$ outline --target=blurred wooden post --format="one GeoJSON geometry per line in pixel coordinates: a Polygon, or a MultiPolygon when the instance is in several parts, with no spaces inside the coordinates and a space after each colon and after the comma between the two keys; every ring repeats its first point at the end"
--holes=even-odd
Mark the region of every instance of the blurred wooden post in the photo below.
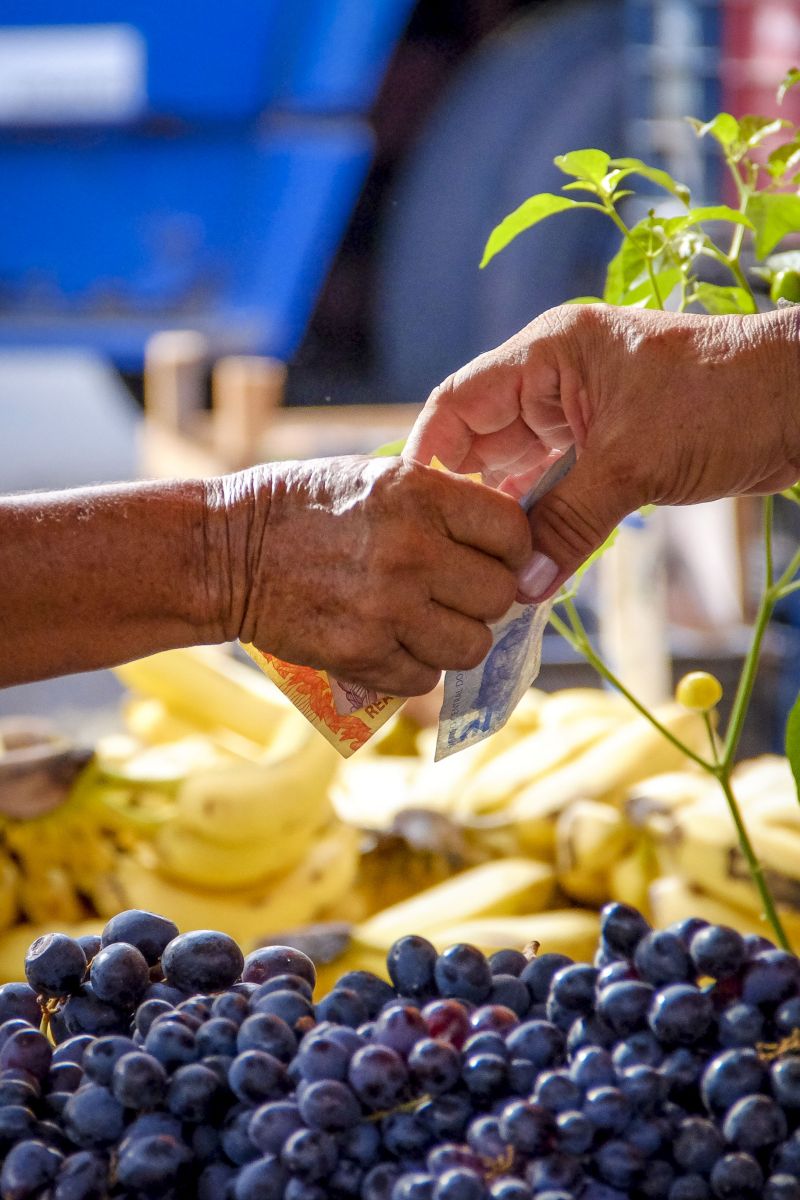
{"type": "Polygon", "coordinates": [[[265,431],[274,419],[276,411],[282,403],[287,371],[285,364],[273,358],[252,356],[229,356],[219,360],[212,370],[212,443],[215,454],[226,464],[235,469],[251,464],[259,459],[259,446],[263,441],[265,431]]]}
{"type": "Polygon", "coordinates": [[[156,334],[148,340],[145,353],[144,386],[144,402],[147,418],[152,419],[169,428],[184,434],[192,433],[202,406],[208,360],[208,345],[203,335],[192,331],[165,331],[156,334]]]}

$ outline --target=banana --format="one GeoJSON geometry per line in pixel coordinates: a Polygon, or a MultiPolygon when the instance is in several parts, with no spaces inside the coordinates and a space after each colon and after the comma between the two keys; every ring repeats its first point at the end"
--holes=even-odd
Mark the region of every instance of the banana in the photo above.
{"type": "Polygon", "coordinates": [[[388,949],[395,940],[408,933],[429,935],[440,926],[483,916],[514,913],[542,909],[550,902],[555,882],[554,873],[548,865],[528,859],[509,858],[483,863],[379,912],[357,926],[353,934],[360,944],[382,950],[388,949]]]}
{"type": "Polygon", "coordinates": [[[67,870],[59,865],[33,869],[29,866],[21,875],[18,885],[19,904],[29,920],[39,923],[50,923],[52,928],[58,929],[65,923],[75,923],[86,917],[86,909],[79,897],[67,870]]]}
{"type": "MultiPolygon", "coordinates": [[[[691,916],[701,917],[711,923],[729,926],[743,933],[756,933],[773,940],[772,930],[764,918],[750,911],[746,911],[724,902],[687,883],[684,879],[674,876],[663,876],[653,882],[650,888],[650,906],[653,922],[657,927],[662,928],[691,916]]],[[[795,952],[800,951],[800,913],[780,913],[785,930],[795,952]]]]}
{"type": "Polygon", "coordinates": [[[230,729],[259,745],[268,745],[285,722],[298,722],[303,720],[295,708],[265,676],[216,647],[194,647],[167,651],[117,667],[114,672],[134,693],[161,700],[171,715],[189,723],[196,730],[230,729]]]}
{"type": "Polygon", "coordinates": [[[646,916],[650,917],[650,902],[649,893],[651,885],[658,875],[658,866],[653,849],[647,838],[640,838],[637,843],[610,868],[607,874],[608,898],[628,904],[636,908],[646,916]]]}
{"type": "MultiPolygon", "coordinates": [[[[569,762],[532,783],[516,796],[506,811],[507,819],[515,825],[521,846],[533,853],[552,848],[555,819],[568,803],[577,798],[602,800],[608,803],[620,803],[632,785],[645,776],[680,767],[685,763],[685,756],[643,717],[637,717],[620,725],[569,762]]],[[[708,735],[701,716],[670,702],[656,709],[655,715],[668,730],[695,751],[705,749],[708,735]]]]}
{"type": "Polygon", "coordinates": [[[616,717],[619,722],[631,719],[632,711],[627,701],[617,693],[600,688],[567,688],[547,695],[545,701],[540,710],[540,725],[546,727],[571,725],[575,721],[598,717],[616,717]]]}
{"type": "Polygon", "coordinates": [[[145,787],[165,790],[176,787],[183,781],[198,772],[215,768],[236,760],[209,736],[201,733],[195,733],[173,741],[143,748],[131,739],[112,735],[98,741],[95,753],[96,766],[101,779],[112,784],[131,787],[145,787]]]}
{"type": "Polygon", "coordinates": [[[340,819],[357,828],[384,832],[390,830],[398,813],[413,808],[448,812],[450,807],[449,798],[445,795],[441,805],[426,802],[418,803],[414,792],[415,784],[420,772],[420,764],[418,758],[357,755],[344,761],[331,788],[330,795],[335,810],[340,819]]]}
{"type": "Polygon", "coordinates": [[[19,917],[19,889],[20,873],[15,863],[4,853],[0,852],[0,933],[12,926],[19,917]]]}
{"type": "Polygon", "coordinates": [[[359,836],[356,831],[337,823],[320,832],[303,860],[290,870],[255,887],[231,889],[221,894],[187,888],[162,876],[151,857],[122,856],[118,873],[128,906],[144,908],[168,916],[184,931],[196,928],[212,928],[228,933],[245,948],[262,936],[299,927],[315,920],[318,914],[331,907],[352,887],[357,872],[359,836]]]}
{"type": "Polygon", "coordinates": [[[599,932],[599,917],[596,912],[585,909],[574,908],[511,916],[489,916],[453,923],[434,930],[428,935],[440,952],[450,945],[463,942],[473,945],[485,953],[491,953],[500,948],[513,948],[522,949],[533,940],[539,942],[539,952],[557,952],[565,954],[577,961],[592,961],[596,949],[599,932]]]}
{"type": "Polygon", "coordinates": [[[607,736],[621,724],[619,717],[606,714],[578,720],[563,727],[542,727],[521,738],[517,738],[509,747],[491,759],[467,781],[456,804],[456,813],[466,817],[480,817],[508,807],[530,786],[551,776],[562,765],[578,758],[586,749],[607,736]]]}
{"type": "Polygon", "coordinates": [[[131,696],[124,701],[122,707],[123,720],[128,733],[139,743],[150,745],[172,742],[197,733],[197,726],[175,715],[162,700],[148,696],[143,697],[131,696]]]}
{"type": "Polygon", "coordinates": [[[687,769],[665,772],[638,781],[629,790],[623,802],[624,811],[629,822],[636,828],[645,829],[654,834],[662,831],[668,835],[673,825],[674,815],[679,810],[694,804],[719,800],[719,785],[716,779],[698,769],[687,769]]]}
{"type": "Polygon", "coordinates": [[[258,848],[280,864],[285,847],[277,843],[303,828],[315,829],[332,811],[328,793],[340,760],[335,750],[308,725],[279,753],[267,755],[258,763],[233,763],[197,771],[185,780],[176,793],[174,824],[184,831],[223,847],[259,844],[258,848]]]}
{"type": "Polygon", "coordinates": [[[524,694],[509,718],[507,724],[511,731],[518,735],[532,732],[542,724],[543,713],[550,703],[552,695],[535,688],[529,688],[524,694]]]}

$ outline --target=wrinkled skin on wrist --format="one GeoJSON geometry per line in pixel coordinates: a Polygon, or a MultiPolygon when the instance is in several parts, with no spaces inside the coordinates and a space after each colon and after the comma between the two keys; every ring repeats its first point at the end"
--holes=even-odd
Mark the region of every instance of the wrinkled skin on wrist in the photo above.
{"type": "Polygon", "coordinates": [[[226,638],[238,637],[288,661],[325,669],[339,677],[401,695],[423,694],[435,685],[442,669],[474,667],[485,655],[491,642],[487,624],[503,615],[516,595],[516,572],[530,555],[530,532],[516,501],[470,480],[397,460],[352,457],[263,466],[212,481],[208,493],[209,560],[219,562],[223,584],[217,601],[226,638]]]}
{"type": "Polygon", "coordinates": [[[482,471],[484,480],[518,497],[541,474],[548,456],[575,443],[579,459],[571,474],[530,515],[534,548],[555,562],[560,570],[544,594],[551,594],[605,538],[623,517],[643,504],[689,504],[723,497],[780,490],[800,478],[800,314],[792,309],[746,317],[679,314],[591,305],[564,306],[548,311],[507,342],[465,366],[433,392],[415,426],[405,453],[409,461],[427,462],[434,454],[453,471],[482,471]]]}

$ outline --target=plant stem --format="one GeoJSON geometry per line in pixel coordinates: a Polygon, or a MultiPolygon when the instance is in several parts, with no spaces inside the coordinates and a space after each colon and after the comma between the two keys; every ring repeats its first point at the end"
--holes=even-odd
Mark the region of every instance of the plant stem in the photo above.
{"type": "MultiPolygon", "coordinates": [[[[731,271],[738,284],[748,295],[752,313],[758,313],[758,306],[752,288],[743,271],[740,264],[740,258],[745,230],[743,225],[737,225],[734,229],[729,249],[727,254],[723,254],[722,259],[731,271]]],[[[744,215],[751,195],[751,190],[744,182],[736,165],[727,155],[725,160],[734,181],[739,199],[739,211],[744,215]]]]}
{"type": "Polygon", "coordinates": [[[617,691],[664,737],[685,755],[707,771],[713,770],[713,765],[686,745],[658,720],[648,708],[631,693],[598,655],[591,644],[572,600],[566,600],[565,608],[570,618],[571,628],[564,623],[555,613],[551,613],[550,621],[554,628],[580,653],[599,675],[617,691]]]}
{"type": "Polygon", "coordinates": [[[729,768],[733,761],[739,742],[758,667],[762,642],[775,604],[774,588],[762,594],[755,621],[752,641],[747,653],[740,676],[728,724],[721,761],[722,767],[729,768]]]}
{"type": "Polygon", "coordinates": [[[762,507],[763,529],[765,548],[765,589],[773,588],[774,578],[773,549],[773,538],[774,500],[773,496],[766,496],[763,501],[762,507]]]}
{"type": "Polygon", "coordinates": [[[733,792],[730,780],[730,767],[723,761],[714,772],[721,786],[737,831],[741,850],[748,864],[748,868],[761,898],[765,916],[771,926],[777,942],[783,950],[791,951],[791,947],[775,905],[765,877],[764,870],[756,855],[743,821],[739,807],[733,792]]]}

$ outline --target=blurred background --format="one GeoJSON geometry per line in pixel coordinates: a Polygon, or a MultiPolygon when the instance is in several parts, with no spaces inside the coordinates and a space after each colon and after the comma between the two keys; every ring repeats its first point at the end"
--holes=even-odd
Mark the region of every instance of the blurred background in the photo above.
{"type": "MultiPolygon", "coordinates": [[[[572,214],[525,234],[481,273],[477,265],[491,227],[530,194],[561,186],[554,155],[591,145],[661,165],[690,186],[698,203],[718,202],[726,187],[708,139],[698,141],[683,117],[776,112],[775,87],[786,70],[800,61],[799,0],[296,0],[137,0],[3,0],[0,26],[0,491],[239,466],[247,458],[365,449],[403,433],[432,386],[461,364],[509,336],[541,311],[572,296],[598,292],[615,243],[614,230],[592,213],[572,214]],[[211,396],[225,418],[208,424],[211,396]],[[238,369],[215,371],[232,357],[238,369]]],[[[672,549],[671,591],[659,627],[682,666],[717,656],[721,673],[737,662],[748,605],[747,514],[720,509],[720,516],[694,512],[675,531],[658,530],[658,562],[672,549]]],[[[0,712],[102,699],[117,686],[103,676],[0,692],[0,712]]],[[[775,741],[786,696],[798,690],[785,665],[794,625],[787,613],[763,703],[763,739],[775,741]]],[[[557,682],[573,667],[561,648],[545,656],[557,682]]],[[[783,108],[796,120],[798,90],[783,108]]]]}

